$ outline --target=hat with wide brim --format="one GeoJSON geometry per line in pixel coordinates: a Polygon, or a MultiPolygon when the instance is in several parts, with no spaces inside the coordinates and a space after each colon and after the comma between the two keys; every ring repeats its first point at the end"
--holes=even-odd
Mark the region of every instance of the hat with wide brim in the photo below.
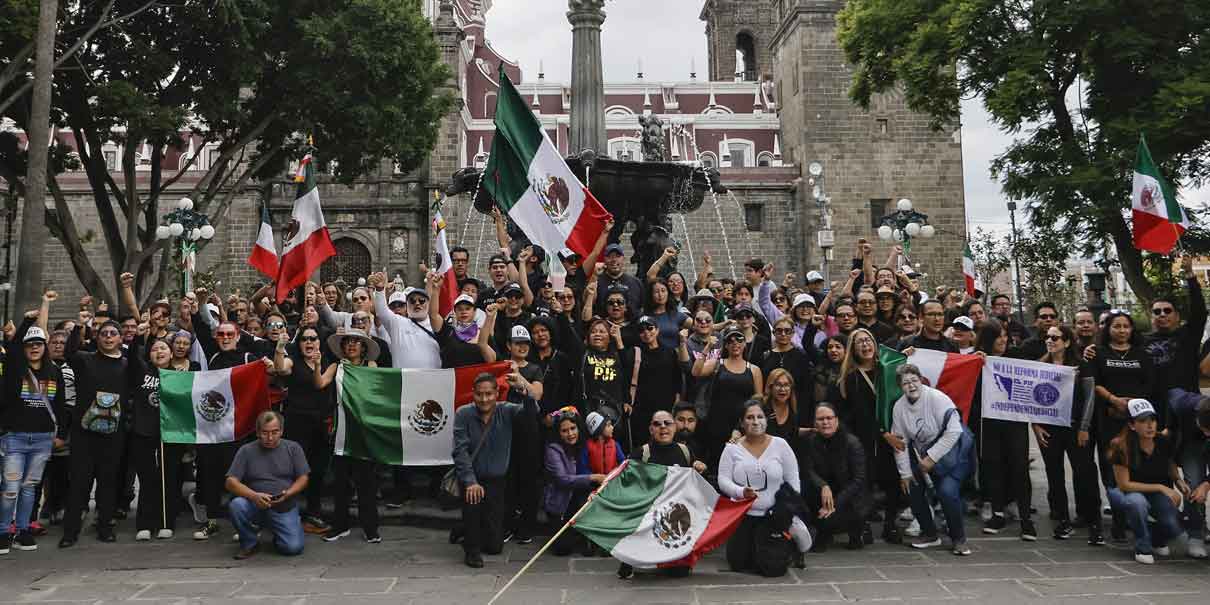
{"type": "Polygon", "coordinates": [[[693,309],[702,301],[708,301],[717,307],[718,301],[713,292],[706,288],[702,288],[693,296],[689,298],[687,306],[688,308],[693,309]]]}
{"type": "Polygon", "coordinates": [[[344,355],[342,345],[344,339],[349,338],[354,338],[362,342],[365,348],[364,356],[366,361],[376,361],[380,354],[380,348],[376,341],[369,337],[360,329],[350,328],[343,332],[335,333],[329,336],[327,340],[327,345],[332,354],[344,360],[344,355]]]}

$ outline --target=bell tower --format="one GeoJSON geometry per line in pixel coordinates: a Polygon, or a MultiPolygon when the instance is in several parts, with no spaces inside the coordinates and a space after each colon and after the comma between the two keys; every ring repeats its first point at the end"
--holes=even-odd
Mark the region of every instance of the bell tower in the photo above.
{"type": "Polygon", "coordinates": [[[699,18],[706,23],[709,80],[714,81],[731,81],[737,79],[756,82],[762,79],[763,75],[772,73],[773,59],[770,49],[770,42],[777,27],[775,0],[706,0],[699,18]]]}

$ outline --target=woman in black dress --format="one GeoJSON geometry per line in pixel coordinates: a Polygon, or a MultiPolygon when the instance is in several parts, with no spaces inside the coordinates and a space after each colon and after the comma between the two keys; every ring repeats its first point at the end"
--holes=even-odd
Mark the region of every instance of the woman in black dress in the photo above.
{"type": "MultiPolygon", "coordinates": [[[[763,390],[763,378],[760,369],[744,360],[745,344],[744,332],[731,326],[722,333],[722,349],[719,357],[708,355],[695,360],[692,371],[694,377],[710,379],[711,386],[709,411],[705,420],[703,445],[707,448],[707,460],[719,460],[726,443],[739,437],[738,426],[745,402],[755,397],[759,397],[763,390]]],[[[718,346],[714,336],[710,336],[710,349],[718,346]]]]}

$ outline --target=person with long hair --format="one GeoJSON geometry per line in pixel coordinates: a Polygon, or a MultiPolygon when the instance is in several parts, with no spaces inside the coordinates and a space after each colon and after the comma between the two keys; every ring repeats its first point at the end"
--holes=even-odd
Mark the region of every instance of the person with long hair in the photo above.
{"type": "MultiPolygon", "coordinates": [[[[667,282],[660,278],[648,282],[645,300],[645,317],[650,318],[657,325],[659,344],[663,347],[671,350],[676,348],[678,341],[678,334],[681,329],[687,329],[690,323],[689,316],[681,311],[672,295],[667,282]]],[[[640,332],[644,329],[640,326],[640,332]]]]}
{"type": "MultiPolygon", "coordinates": [[[[1113,466],[1108,459],[1109,443],[1123,431],[1129,420],[1127,405],[1132,398],[1151,398],[1155,387],[1151,354],[1143,347],[1143,340],[1130,315],[1121,311],[1115,310],[1110,312],[1101,331],[1092,368],[1095,384],[1096,401],[1094,414],[1095,440],[1101,480],[1106,490],[1115,487],[1113,466]]],[[[1117,542],[1125,540],[1126,519],[1123,511],[1114,508],[1111,527],[1111,537],[1117,542]]],[[[1203,516],[1195,509],[1190,511],[1191,524],[1203,516]]],[[[1082,433],[1079,437],[1085,444],[1089,437],[1082,433]]],[[[1192,527],[1201,527],[1201,522],[1192,527]]]]}
{"type": "MultiPolygon", "coordinates": [[[[809,406],[814,401],[812,384],[810,380],[811,360],[807,353],[795,346],[792,339],[795,332],[794,324],[787,316],[773,321],[773,344],[758,361],[763,373],[768,377],[774,370],[781,369],[789,373],[795,388],[796,400],[805,406],[809,406]]],[[[811,424],[809,413],[803,417],[811,424]]]]}
{"type": "Polygon", "coordinates": [[[632,378],[633,405],[629,412],[630,420],[626,422],[626,437],[628,446],[638,447],[647,442],[649,431],[644,431],[655,412],[663,410],[671,413],[683,392],[684,377],[681,368],[691,360],[686,345],[687,331],[681,329],[677,334],[677,347],[667,348],[660,337],[661,330],[657,319],[644,315],[638,321],[640,344],[634,350],[634,364],[638,367],[632,378]]]}
{"type": "Polygon", "coordinates": [[[298,355],[288,354],[284,332],[275,350],[274,363],[277,374],[282,377],[287,387],[287,397],[282,410],[285,422],[283,437],[300,445],[311,468],[310,480],[305,489],[306,506],[301,516],[306,533],[326,534],[331,527],[322,519],[322,502],[324,479],[332,449],[328,442],[328,431],[335,409],[334,386],[329,383],[322,387],[317,386],[315,375],[324,371],[329,364],[323,357],[318,329],[314,327],[303,327],[297,332],[298,355]]]}
{"type": "MultiPolygon", "coordinates": [[[[551,522],[551,535],[555,534],[583,505],[593,486],[603,483],[605,476],[600,474],[582,473],[577,466],[584,444],[581,418],[575,408],[568,407],[555,411],[551,416],[556,438],[545,446],[544,466],[550,479],[546,485],[542,504],[551,522]]],[[[579,542],[578,532],[567,531],[553,544],[553,552],[558,556],[565,556],[571,553],[579,542]]]]}
{"type": "Polygon", "coordinates": [[[744,360],[745,340],[743,332],[733,327],[724,331],[720,342],[711,335],[710,348],[718,347],[721,341],[721,350],[717,358],[707,356],[696,359],[692,368],[692,376],[711,380],[709,411],[705,420],[704,444],[708,449],[707,459],[713,460],[722,455],[723,447],[737,435],[736,429],[742,416],[744,403],[755,397],[759,397],[763,390],[763,377],[760,369],[744,360]]]}
{"type": "Polygon", "coordinates": [[[179,463],[186,447],[178,444],[160,442],[160,390],[161,370],[171,369],[172,353],[168,341],[158,338],[135,337],[128,351],[127,377],[131,393],[131,408],[133,420],[129,437],[129,446],[139,486],[136,520],[136,541],[149,541],[155,533],[157,539],[173,538],[180,499],[179,463]],[[149,350],[145,359],[142,350],[144,346],[149,350]]]}
{"type": "Polygon", "coordinates": [[[839,529],[848,533],[847,550],[863,549],[862,531],[869,502],[866,477],[866,458],[864,449],[858,439],[843,427],[832,403],[822,402],[815,408],[814,430],[804,437],[802,474],[806,483],[803,494],[810,510],[816,511],[815,525],[820,529],[812,552],[824,552],[831,543],[833,534],[839,529]]]}
{"type": "Polygon", "coordinates": [[[813,413],[813,407],[808,409],[800,409],[795,380],[790,372],[782,368],[776,368],[771,371],[765,381],[765,387],[762,399],[765,407],[765,414],[768,421],[768,434],[785,439],[797,453],[802,436],[806,435],[814,424],[807,425],[805,419],[807,413],[813,413]]]}
{"type": "Polygon", "coordinates": [[[1135,537],[1135,560],[1142,564],[1154,564],[1156,555],[1167,556],[1171,553],[1167,543],[1183,534],[1179,519],[1179,505],[1190,493],[1189,487],[1182,477],[1173,457],[1174,453],[1170,439],[1157,430],[1156,411],[1149,401],[1136,397],[1126,402],[1130,421],[1109,444],[1109,459],[1113,466],[1116,486],[1107,491],[1113,507],[1123,511],[1135,537]],[[1148,516],[1156,520],[1154,528],[1149,525],[1148,516]]]}
{"type": "MultiPolygon", "coordinates": [[[[1033,424],[1032,427],[1044,461],[1048,485],[1048,498],[1053,516],[1058,523],[1053,532],[1055,539],[1066,540],[1074,534],[1067,498],[1064,457],[1071,463],[1077,513],[1089,524],[1089,541],[1099,537],[1102,531],[1101,525],[1100,498],[1093,458],[1093,447],[1087,437],[1092,415],[1093,395],[1093,378],[1081,370],[1074,387],[1071,424],[1067,426],[1033,424]],[[1081,444],[1079,432],[1087,433],[1081,444]]],[[[1053,325],[1044,331],[1046,352],[1039,361],[1059,366],[1081,367],[1075,347],[1076,339],[1073,331],[1066,325],[1053,325]]]]}
{"type": "Polygon", "coordinates": [[[169,335],[168,340],[171,350],[171,358],[169,364],[169,369],[180,371],[198,371],[202,368],[199,363],[191,358],[194,340],[193,336],[190,332],[183,330],[179,330],[169,335]]]}
{"type": "Polygon", "coordinates": [[[834,401],[830,397],[837,392],[841,371],[841,366],[846,354],[847,344],[844,338],[838,335],[829,337],[824,341],[818,361],[814,367],[813,378],[813,402],[834,401]]]}
{"type": "MultiPolygon", "coordinates": [[[[1029,477],[1029,424],[1025,422],[986,418],[980,416],[980,421],[971,423],[979,427],[980,463],[980,482],[985,501],[990,504],[991,516],[985,519],[984,534],[998,534],[1007,527],[1006,506],[1010,501],[1017,504],[1021,527],[1021,539],[1034,542],[1037,537],[1036,528],[1031,519],[1032,486],[1029,477]]],[[[1008,351],[1008,332],[1005,324],[988,317],[978,328],[976,350],[988,356],[1005,356],[1008,351]]],[[[981,410],[981,376],[974,392],[971,411],[981,410]]]]}
{"type": "Polygon", "coordinates": [[[629,403],[629,386],[631,382],[631,363],[623,348],[622,336],[619,327],[605,319],[595,318],[588,323],[586,347],[579,364],[579,383],[577,393],[581,418],[594,411],[609,415],[620,420],[624,405],[629,403]]]}

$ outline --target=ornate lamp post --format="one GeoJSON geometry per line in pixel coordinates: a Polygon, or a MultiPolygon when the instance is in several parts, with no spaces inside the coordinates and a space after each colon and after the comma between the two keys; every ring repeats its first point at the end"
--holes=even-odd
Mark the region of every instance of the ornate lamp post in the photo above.
{"type": "Polygon", "coordinates": [[[817,233],[817,240],[822,252],[820,268],[825,280],[828,280],[828,262],[832,257],[835,240],[835,234],[832,228],[832,220],[833,212],[830,205],[831,199],[824,190],[824,166],[819,162],[811,162],[808,167],[808,178],[807,183],[811,188],[811,196],[815,200],[819,214],[819,229],[817,233]]]}
{"type": "Polygon", "coordinates": [[[878,236],[884,241],[896,241],[902,244],[905,257],[910,253],[911,239],[918,237],[927,239],[935,236],[936,230],[933,226],[928,224],[928,216],[915,210],[911,201],[905,197],[897,201],[897,210],[881,218],[882,225],[878,229],[878,236]]]}
{"type": "Polygon", "coordinates": [[[194,211],[193,201],[186,196],[178,201],[176,209],[163,216],[164,223],[156,228],[156,240],[166,240],[176,238],[179,248],[178,265],[181,271],[181,290],[182,294],[192,289],[192,275],[195,269],[197,242],[201,240],[210,240],[215,234],[215,228],[210,224],[207,216],[194,211]]]}

